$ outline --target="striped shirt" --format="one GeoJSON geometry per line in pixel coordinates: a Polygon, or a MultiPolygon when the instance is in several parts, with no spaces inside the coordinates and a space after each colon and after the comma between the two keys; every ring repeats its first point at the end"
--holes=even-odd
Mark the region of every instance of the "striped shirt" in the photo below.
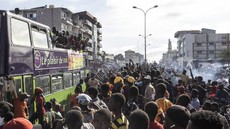
{"type": "Polygon", "coordinates": [[[112,121],[112,126],[111,124],[112,129],[128,129],[128,125],[129,125],[128,119],[123,115],[125,114],[122,114],[121,117],[118,118],[112,121]]]}

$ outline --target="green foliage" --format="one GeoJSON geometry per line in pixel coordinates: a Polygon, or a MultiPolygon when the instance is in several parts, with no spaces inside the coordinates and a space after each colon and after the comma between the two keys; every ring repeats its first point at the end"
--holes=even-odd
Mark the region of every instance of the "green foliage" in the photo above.
{"type": "Polygon", "coordinates": [[[230,62],[230,48],[226,48],[228,49],[223,50],[220,55],[221,59],[225,61],[230,62]]]}

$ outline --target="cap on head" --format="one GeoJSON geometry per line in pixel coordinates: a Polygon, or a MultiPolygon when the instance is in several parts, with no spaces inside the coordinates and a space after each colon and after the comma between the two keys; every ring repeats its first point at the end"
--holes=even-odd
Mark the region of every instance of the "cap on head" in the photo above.
{"type": "Polygon", "coordinates": [[[42,94],[43,92],[42,88],[38,87],[36,87],[35,90],[35,94],[42,94]]]}
{"type": "Polygon", "coordinates": [[[25,92],[23,93],[21,93],[20,96],[25,99],[30,97],[30,95],[25,92]]]}
{"type": "Polygon", "coordinates": [[[148,75],[147,75],[143,78],[146,80],[151,80],[151,77],[148,75]]]}
{"type": "Polygon", "coordinates": [[[135,81],[134,77],[130,76],[127,78],[127,81],[130,83],[134,83],[135,81]]]}
{"type": "Polygon", "coordinates": [[[118,76],[116,78],[115,76],[114,83],[124,82],[123,81],[122,77],[118,76]]]}
{"type": "Polygon", "coordinates": [[[84,105],[88,105],[88,103],[92,100],[90,96],[86,94],[82,93],[83,94],[79,94],[76,98],[79,104],[84,105]]]}
{"type": "Polygon", "coordinates": [[[32,129],[33,127],[32,123],[26,119],[24,118],[16,118],[12,120],[7,123],[4,127],[4,129],[32,129]]]}

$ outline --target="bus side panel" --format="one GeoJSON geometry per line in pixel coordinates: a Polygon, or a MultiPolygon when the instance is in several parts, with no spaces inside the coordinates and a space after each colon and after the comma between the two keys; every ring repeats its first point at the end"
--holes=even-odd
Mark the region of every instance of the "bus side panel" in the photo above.
{"type": "Polygon", "coordinates": [[[28,73],[32,73],[33,71],[33,59],[32,48],[30,47],[11,46],[9,62],[10,62],[10,64],[12,71],[11,69],[11,74],[15,74],[28,73]]]}
{"type": "Polygon", "coordinates": [[[74,93],[74,91],[75,87],[70,87],[72,88],[69,88],[53,93],[46,96],[45,95],[45,100],[48,101],[49,101],[54,98],[55,98],[57,103],[61,104],[63,106],[63,110],[69,110],[70,108],[71,97],[74,93]]]}

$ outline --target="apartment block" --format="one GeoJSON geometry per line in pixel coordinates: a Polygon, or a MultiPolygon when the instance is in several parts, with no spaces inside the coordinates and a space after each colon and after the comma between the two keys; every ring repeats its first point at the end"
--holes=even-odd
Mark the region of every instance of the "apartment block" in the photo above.
{"type": "Polygon", "coordinates": [[[192,62],[197,66],[198,66],[204,62],[220,62],[221,60],[220,55],[222,51],[228,48],[230,43],[229,38],[229,33],[221,33],[217,34],[216,31],[216,30],[202,28],[200,32],[200,30],[180,31],[176,32],[174,37],[178,39],[177,43],[178,53],[178,61],[181,66],[186,66],[188,62],[192,62]]]}

